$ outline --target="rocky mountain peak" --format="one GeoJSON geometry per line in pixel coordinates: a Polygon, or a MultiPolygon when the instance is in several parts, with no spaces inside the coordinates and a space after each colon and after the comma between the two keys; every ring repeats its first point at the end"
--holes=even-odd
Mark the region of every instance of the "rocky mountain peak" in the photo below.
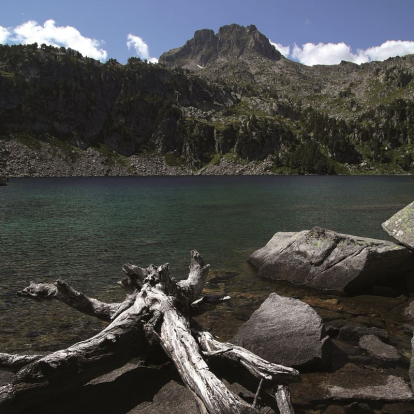
{"type": "Polygon", "coordinates": [[[179,48],[171,50],[163,54],[160,58],[160,62],[172,67],[181,67],[193,70],[199,70],[218,59],[223,60],[234,59],[251,54],[257,54],[268,59],[275,61],[280,59],[281,55],[270,42],[268,38],[258,31],[255,25],[251,25],[246,27],[236,24],[232,24],[221,27],[217,34],[208,29],[199,30],[195,32],[194,37],[183,46],[179,48]]]}

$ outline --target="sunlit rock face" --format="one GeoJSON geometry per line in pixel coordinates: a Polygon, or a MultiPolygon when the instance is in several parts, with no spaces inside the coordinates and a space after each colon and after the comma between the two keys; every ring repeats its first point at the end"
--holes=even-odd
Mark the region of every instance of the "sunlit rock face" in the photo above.
{"type": "Polygon", "coordinates": [[[193,38],[187,41],[185,45],[179,48],[173,49],[161,55],[159,62],[171,67],[180,67],[192,70],[201,70],[211,63],[221,59],[227,60],[236,59],[242,56],[256,55],[274,61],[281,59],[281,55],[270,42],[269,39],[257,30],[256,26],[252,25],[245,27],[235,24],[222,26],[216,34],[210,29],[204,29],[196,31],[193,38]]]}
{"type": "Polygon", "coordinates": [[[406,248],[391,242],[342,234],[317,227],[299,232],[282,232],[276,233],[266,246],[256,251],[249,257],[249,261],[258,271],[259,276],[277,280],[286,280],[318,289],[340,292],[349,292],[370,286],[382,280],[399,276],[413,267],[412,252],[406,248]]]}
{"type": "Polygon", "coordinates": [[[382,227],[393,237],[401,243],[410,249],[414,251],[414,201],[408,205],[382,224],[382,227]]]}

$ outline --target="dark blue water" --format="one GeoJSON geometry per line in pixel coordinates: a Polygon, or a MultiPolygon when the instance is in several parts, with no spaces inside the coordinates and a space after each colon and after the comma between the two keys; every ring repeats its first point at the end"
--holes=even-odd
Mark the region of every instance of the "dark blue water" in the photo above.
{"type": "MultiPolygon", "coordinates": [[[[348,177],[310,176],[272,177],[165,177],[12,179],[7,187],[0,188],[0,306],[0,353],[2,348],[51,346],[62,336],[70,341],[99,326],[93,321],[83,319],[60,305],[50,304],[36,304],[15,297],[15,292],[28,284],[31,279],[44,282],[64,278],[85,293],[109,300],[117,300],[121,297],[115,282],[122,278],[121,264],[129,262],[139,265],[170,263],[172,275],[178,278],[185,278],[190,249],[197,249],[212,266],[212,275],[227,275],[229,282],[214,287],[228,292],[271,291],[273,286],[256,278],[246,263],[249,254],[266,243],[277,231],[298,231],[318,225],[340,232],[369,237],[388,239],[380,224],[414,199],[414,183],[411,177],[348,177]],[[63,327],[56,332],[56,327],[45,328],[45,318],[57,318],[63,327]]],[[[225,312],[238,312],[236,300],[225,312]]]]}

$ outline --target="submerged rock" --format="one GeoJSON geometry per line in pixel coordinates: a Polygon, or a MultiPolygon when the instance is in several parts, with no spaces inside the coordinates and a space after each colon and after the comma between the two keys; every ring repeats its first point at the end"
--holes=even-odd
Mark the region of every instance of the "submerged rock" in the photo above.
{"type": "Polygon", "coordinates": [[[349,341],[358,341],[364,336],[370,336],[374,335],[375,336],[383,341],[388,342],[389,338],[388,332],[383,329],[375,327],[369,327],[354,325],[346,325],[341,327],[338,338],[342,340],[349,341]]]}
{"type": "Polygon", "coordinates": [[[331,291],[346,292],[369,286],[389,277],[393,278],[413,268],[412,252],[406,248],[391,242],[342,234],[318,227],[300,232],[279,232],[262,248],[254,252],[248,259],[250,263],[258,269],[258,275],[277,280],[286,280],[314,288],[331,291]]]}
{"type": "Polygon", "coordinates": [[[359,343],[359,347],[364,350],[368,352],[368,354],[380,360],[388,362],[398,362],[401,358],[396,348],[390,345],[383,343],[377,336],[373,335],[365,335],[360,339],[359,343]]]}
{"type": "Polygon", "coordinates": [[[380,401],[410,401],[413,399],[413,395],[407,384],[402,378],[391,375],[377,380],[374,377],[373,382],[366,373],[362,378],[357,378],[363,381],[359,385],[354,372],[354,375],[349,377],[343,385],[333,385],[328,388],[328,399],[339,400],[357,400],[380,401]]]}
{"type": "Polygon", "coordinates": [[[330,365],[331,357],[331,341],[325,330],[321,319],[309,305],[299,300],[280,296],[273,292],[261,306],[239,330],[231,342],[238,345],[242,346],[270,362],[298,368],[309,368],[324,369],[330,365]]]}
{"type": "Polygon", "coordinates": [[[413,400],[413,395],[408,384],[400,377],[387,374],[378,370],[360,368],[352,364],[348,364],[332,373],[317,373],[303,374],[301,383],[290,384],[293,404],[305,406],[313,405],[322,401],[332,401],[373,402],[377,401],[386,402],[407,402],[413,400]]]}
{"type": "Polygon", "coordinates": [[[382,227],[393,237],[401,243],[410,249],[414,251],[414,201],[408,205],[382,224],[382,227]]]}

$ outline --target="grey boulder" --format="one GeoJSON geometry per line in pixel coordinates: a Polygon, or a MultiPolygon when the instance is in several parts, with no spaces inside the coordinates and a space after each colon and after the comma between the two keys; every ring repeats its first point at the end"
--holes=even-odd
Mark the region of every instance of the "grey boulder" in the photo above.
{"type": "Polygon", "coordinates": [[[413,301],[405,308],[404,312],[404,316],[407,320],[414,321],[414,301],[413,301]]]}
{"type": "Polygon", "coordinates": [[[262,248],[254,252],[248,260],[258,271],[259,276],[277,280],[287,280],[294,283],[306,285],[310,287],[329,291],[348,292],[372,285],[388,277],[394,278],[414,267],[412,252],[406,248],[391,242],[342,234],[318,227],[300,232],[279,232],[262,248]]]}
{"type": "Polygon", "coordinates": [[[414,250],[414,201],[408,205],[382,224],[382,226],[388,233],[390,235],[407,247],[412,250],[414,250]]]}
{"type": "Polygon", "coordinates": [[[398,352],[396,348],[390,345],[383,343],[377,336],[373,335],[365,335],[360,339],[359,343],[359,347],[364,350],[373,357],[383,361],[390,362],[396,362],[401,360],[401,357],[398,352]]]}
{"type": "Polygon", "coordinates": [[[324,369],[330,367],[332,347],[330,337],[326,333],[321,319],[309,305],[299,300],[280,296],[272,293],[259,309],[255,311],[248,321],[241,326],[235,337],[230,342],[242,346],[263,358],[271,362],[301,369],[324,369]]]}

